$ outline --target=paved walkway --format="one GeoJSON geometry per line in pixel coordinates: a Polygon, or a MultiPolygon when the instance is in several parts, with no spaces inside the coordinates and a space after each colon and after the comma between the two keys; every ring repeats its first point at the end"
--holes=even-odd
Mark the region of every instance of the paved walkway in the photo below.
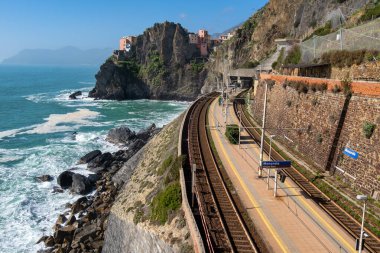
{"type": "MultiPolygon", "coordinates": [[[[274,177],[270,175],[269,190],[267,184],[267,171],[263,172],[263,177],[259,178],[257,169],[259,164],[259,147],[249,136],[245,130],[241,134],[242,145],[231,145],[224,136],[225,128],[224,117],[222,113],[223,107],[218,105],[218,98],[211,105],[209,112],[209,125],[215,145],[225,168],[248,213],[260,232],[272,252],[356,252],[354,248],[355,242],[343,229],[318,206],[311,200],[304,196],[298,186],[287,177],[285,183],[280,183],[276,199],[273,195],[274,177]]],[[[230,105],[228,111],[227,124],[238,124],[238,120],[234,113],[232,105],[230,105]]],[[[264,160],[269,159],[265,156],[264,160]]]]}

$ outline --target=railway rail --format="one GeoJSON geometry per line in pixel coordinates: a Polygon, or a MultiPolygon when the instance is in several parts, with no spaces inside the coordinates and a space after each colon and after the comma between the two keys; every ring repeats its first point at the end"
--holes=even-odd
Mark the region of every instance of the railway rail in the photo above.
{"type": "Polygon", "coordinates": [[[219,96],[219,93],[214,92],[197,100],[190,108],[188,114],[189,119],[187,124],[188,144],[187,142],[189,169],[195,165],[196,169],[193,175],[193,191],[196,197],[196,203],[202,224],[205,244],[207,251],[212,252],[258,252],[257,248],[252,240],[245,224],[233,201],[223,180],[211,149],[206,127],[208,107],[215,98],[219,96]]]}
{"type": "MultiPolygon", "coordinates": [[[[360,238],[361,225],[345,211],[323,193],[294,167],[282,171],[289,177],[308,195],[337,222],[350,234],[355,238],[360,238]]],[[[233,100],[234,108],[236,116],[240,111],[241,119],[241,124],[258,145],[260,145],[260,134],[256,129],[252,128],[252,124],[249,118],[250,116],[244,108],[245,100],[242,99],[245,92],[239,94],[240,99],[233,100]]],[[[380,253],[380,239],[375,235],[366,229],[365,231],[369,236],[365,239],[365,243],[364,245],[367,250],[372,253],[380,253]]],[[[271,156],[274,160],[278,160],[280,161],[285,160],[276,150],[272,149],[271,156]]],[[[264,144],[264,150],[268,155],[269,151],[269,143],[265,141],[264,144]]]]}

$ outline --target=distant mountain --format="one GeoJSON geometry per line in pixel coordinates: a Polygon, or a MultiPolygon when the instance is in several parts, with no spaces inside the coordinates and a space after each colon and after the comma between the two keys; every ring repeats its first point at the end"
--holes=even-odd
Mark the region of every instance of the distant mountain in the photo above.
{"type": "Polygon", "coordinates": [[[211,34],[212,39],[213,38],[219,38],[220,36],[221,35],[228,34],[228,33],[233,31],[241,26],[244,22],[243,22],[239,23],[239,24],[224,31],[220,33],[217,33],[211,34]]]}
{"type": "Polygon", "coordinates": [[[99,65],[104,62],[104,59],[108,58],[112,53],[112,48],[96,49],[82,50],[72,46],[68,46],[56,50],[44,49],[26,49],[21,51],[17,54],[7,59],[3,60],[2,64],[27,65],[99,65]]]}

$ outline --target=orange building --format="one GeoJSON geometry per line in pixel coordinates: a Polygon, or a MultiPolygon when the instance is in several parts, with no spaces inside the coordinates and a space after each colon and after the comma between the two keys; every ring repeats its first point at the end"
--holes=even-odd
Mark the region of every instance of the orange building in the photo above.
{"type": "Polygon", "coordinates": [[[126,46],[129,44],[130,45],[134,45],[136,42],[136,37],[134,36],[125,36],[121,38],[119,42],[119,50],[123,51],[126,50],[126,46]]]}

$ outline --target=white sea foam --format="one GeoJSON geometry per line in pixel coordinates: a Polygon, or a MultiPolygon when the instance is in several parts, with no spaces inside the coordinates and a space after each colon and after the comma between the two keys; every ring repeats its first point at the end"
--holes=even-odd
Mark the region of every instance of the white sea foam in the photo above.
{"type": "Polygon", "coordinates": [[[94,124],[89,120],[96,118],[100,114],[99,112],[91,111],[87,109],[78,109],[77,111],[65,114],[52,114],[47,118],[45,123],[40,124],[36,125],[33,129],[23,132],[29,134],[42,134],[59,132],[68,131],[72,131],[77,129],[81,126],[92,125],[94,124]],[[63,124],[71,124],[69,125],[61,125],[63,124]]]}

